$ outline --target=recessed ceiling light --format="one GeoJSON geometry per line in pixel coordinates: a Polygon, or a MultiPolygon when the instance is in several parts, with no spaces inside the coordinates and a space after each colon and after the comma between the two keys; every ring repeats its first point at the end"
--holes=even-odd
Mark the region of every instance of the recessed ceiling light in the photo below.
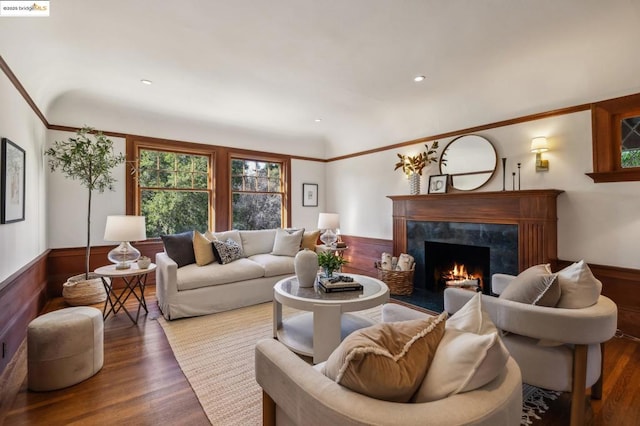
{"type": "Polygon", "coordinates": [[[422,82],[426,77],[422,75],[420,75],[415,77],[414,76],[414,81],[417,82],[422,82]]]}
{"type": "Polygon", "coordinates": [[[139,81],[143,84],[147,85],[151,85],[152,83],[152,81],[147,79],[142,79],[139,81]]]}
{"type": "Polygon", "coordinates": [[[321,118],[317,118],[313,121],[317,122],[321,122],[323,120],[321,118]]]}

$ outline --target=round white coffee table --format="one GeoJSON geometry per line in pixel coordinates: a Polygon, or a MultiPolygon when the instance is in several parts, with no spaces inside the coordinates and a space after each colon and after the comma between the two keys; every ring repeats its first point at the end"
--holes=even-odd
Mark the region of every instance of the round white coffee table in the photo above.
{"type": "Polygon", "coordinates": [[[367,276],[348,274],[340,274],[352,277],[355,281],[363,285],[363,289],[359,291],[349,291],[326,293],[317,286],[306,288],[299,287],[296,276],[283,279],[274,285],[273,318],[273,336],[294,352],[311,357],[314,364],[325,361],[345,336],[356,330],[374,324],[373,320],[349,312],[359,311],[383,304],[389,300],[389,289],[384,282],[367,276]],[[283,305],[307,312],[282,320],[282,309],[283,305]]]}

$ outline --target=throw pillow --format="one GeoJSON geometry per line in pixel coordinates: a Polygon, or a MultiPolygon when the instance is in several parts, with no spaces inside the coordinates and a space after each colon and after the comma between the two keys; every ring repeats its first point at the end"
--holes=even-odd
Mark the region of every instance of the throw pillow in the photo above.
{"type": "Polygon", "coordinates": [[[204,266],[215,261],[216,259],[213,250],[212,242],[204,235],[194,230],[193,237],[193,246],[194,250],[195,262],[198,266],[204,266]]]}
{"type": "Polygon", "coordinates": [[[513,279],[500,295],[500,299],[511,300],[515,302],[526,303],[532,305],[545,306],[554,307],[560,298],[560,286],[558,283],[558,274],[541,274],[539,275],[532,275],[522,278],[519,275],[513,279]]]}
{"type": "Polygon", "coordinates": [[[598,279],[594,277],[588,265],[582,260],[565,268],[558,272],[558,278],[561,295],[557,307],[577,309],[583,308],[594,305],[597,302],[601,292],[602,284],[598,279]]]}
{"type": "Polygon", "coordinates": [[[481,308],[481,294],[478,293],[447,321],[444,335],[434,355],[431,365],[426,374],[424,379],[412,400],[416,402],[426,402],[438,400],[459,393],[467,392],[481,387],[495,379],[502,371],[509,357],[509,353],[499,337],[497,329],[486,313],[481,308]]]}
{"type": "Polygon", "coordinates": [[[162,235],[161,238],[164,245],[165,251],[170,258],[176,262],[178,267],[181,267],[190,264],[195,263],[195,258],[193,244],[193,231],[187,231],[187,232],[169,235],[162,235]]]}
{"type": "Polygon", "coordinates": [[[521,273],[511,281],[499,297],[504,299],[522,303],[551,307],[556,306],[560,297],[560,287],[557,278],[557,274],[549,274],[547,265],[536,265],[526,270],[521,273]]]}
{"type": "Polygon", "coordinates": [[[217,240],[212,241],[214,253],[220,264],[226,264],[243,257],[244,255],[243,251],[241,247],[235,240],[229,238],[225,241],[221,241],[217,240]]]}
{"type": "Polygon", "coordinates": [[[302,237],[304,232],[304,228],[297,230],[291,230],[279,229],[277,230],[273,248],[271,254],[281,256],[295,256],[300,249],[302,237]]]}
{"type": "Polygon", "coordinates": [[[336,382],[354,391],[378,399],[396,402],[408,402],[422,381],[444,332],[444,324],[448,314],[444,313],[437,317],[428,317],[423,319],[377,324],[357,331],[349,335],[329,357],[324,367],[323,373],[336,382]]]}
{"type": "Polygon", "coordinates": [[[320,230],[313,231],[305,231],[303,235],[301,245],[301,249],[305,249],[305,248],[310,250],[315,251],[317,242],[320,235],[320,230]]]}

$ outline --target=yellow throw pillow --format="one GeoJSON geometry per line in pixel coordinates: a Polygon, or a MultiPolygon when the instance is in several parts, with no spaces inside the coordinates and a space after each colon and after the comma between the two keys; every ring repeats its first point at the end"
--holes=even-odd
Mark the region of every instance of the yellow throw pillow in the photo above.
{"type": "Polygon", "coordinates": [[[354,391],[381,400],[399,402],[408,402],[421,383],[430,365],[437,347],[443,335],[447,316],[446,312],[439,316],[427,317],[423,319],[377,324],[357,331],[349,335],[328,358],[323,370],[324,374],[341,385],[354,391]]]}
{"type": "Polygon", "coordinates": [[[315,252],[317,242],[320,234],[320,230],[316,230],[314,231],[305,231],[302,238],[301,245],[301,249],[307,249],[311,250],[315,252]]]}
{"type": "Polygon", "coordinates": [[[215,261],[216,259],[212,247],[212,243],[206,236],[196,231],[193,234],[193,245],[196,262],[197,266],[204,266],[215,261]]]}

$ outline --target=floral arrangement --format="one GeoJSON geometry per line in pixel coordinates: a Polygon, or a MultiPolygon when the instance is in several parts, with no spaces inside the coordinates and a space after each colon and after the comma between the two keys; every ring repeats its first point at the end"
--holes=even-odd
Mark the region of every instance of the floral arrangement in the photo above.
{"type": "Polygon", "coordinates": [[[396,164],[394,170],[402,168],[403,173],[408,176],[414,174],[422,175],[423,168],[428,164],[437,162],[438,160],[436,153],[438,146],[438,141],[434,141],[431,146],[425,143],[426,151],[425,151],[413,156],[398,154],[397,155],[400,160],[396,164]]]}
{"type": "Polygon", "coordinates": [[[328,277],[332,276],[333,271],[338,270],[340,267],[349,262],[330,251],[330,250],[318,253],[318,261],[319,267],[324,269],[328,277]]]}

